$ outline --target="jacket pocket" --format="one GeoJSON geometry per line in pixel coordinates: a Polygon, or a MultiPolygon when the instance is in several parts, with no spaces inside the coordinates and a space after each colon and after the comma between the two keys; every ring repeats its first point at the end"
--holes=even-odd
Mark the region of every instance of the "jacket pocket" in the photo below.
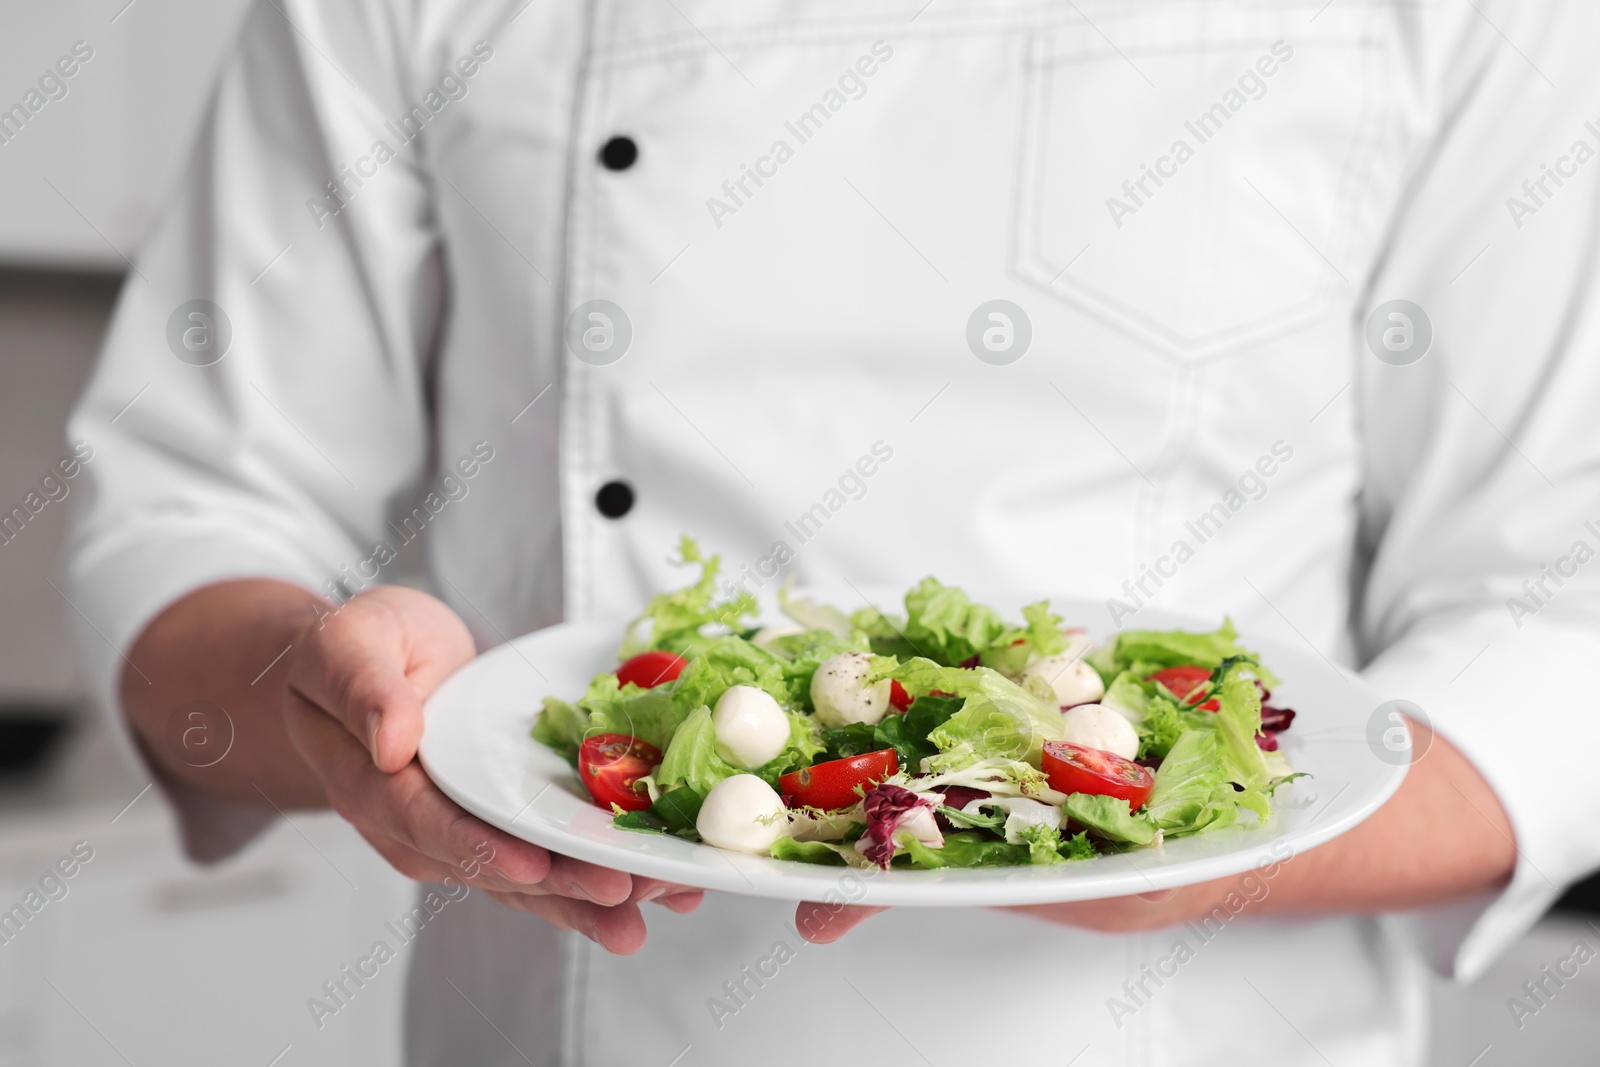
{"type": "Polygon", "coordinates": [[[1298,4],[1146,3],[1124,18],[1086,8],[1096,33],[1088,37],[1077,27],[1032,32],[1025,53],[1012,268],[1027,283],[1175,361],[1216,359],[1295,332],[1351,300],[1362,279],[1354,228],[1384,118],[1382,22],[1371,10],[1321,12],[1298,4]]]}

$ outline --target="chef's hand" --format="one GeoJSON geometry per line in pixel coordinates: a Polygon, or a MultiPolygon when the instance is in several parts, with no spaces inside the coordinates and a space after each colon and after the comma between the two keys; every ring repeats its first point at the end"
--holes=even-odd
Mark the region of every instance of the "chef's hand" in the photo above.
{"type": "Polygon", "coordinates": [[[354,597],[335,613],[310,623],[295,645],[285,697],[284,720],[295,749],[323,784],[328,802],[399,872],[418,881],[439,882],[448,876],[483,890],[502,903],[537,916],[561,928],[578,931],[615,954],[635,953],[645,942],[646,928],[638,903],[654,900],[678,913],[695,909],[702,892],[605,868],[552,853],[489,826],[453,803],[431,782],[416,758],[423,727],[422,703],[445,677],[474,656],[473,642],[463,622],[441,602],[417,590],[381,585],[354,597]]]}
{"type": "MultiPolygon", "coordinates": [[[[1213,915],[1220,906],[1228,913],[1320,915],[1367,914],[1421,907],[1504,886],[1513,873],[1517,856],[1512,825],[1494,792],[1468,759],[1443,737],[1413,721],[1414,750],[1423,753],[1391,800],[1364,823],[1330,842],[1255,871],[1181,888],[1088,902],[1020,907],[1008,910],[1067,925],[1105,932],[1130,932],[1160,928],[1213,915]]],[[[799,934],[816,943],[830,943],[884,908],[849,905],[801,903],[796,913],[799,934]]]]}

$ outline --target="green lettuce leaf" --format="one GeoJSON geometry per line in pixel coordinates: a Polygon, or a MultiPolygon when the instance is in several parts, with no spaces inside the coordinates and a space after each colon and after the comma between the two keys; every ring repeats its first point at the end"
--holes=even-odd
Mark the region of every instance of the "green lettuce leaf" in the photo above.
{"type": "Polygon", "coordinates": [[[1095,858],[1098,854],[1087,833],[1082,831],[1064,839],[1059,830],[1046,824],[1040,823],[1021,828],[1019,835],[1029,849],[1031,863],[1035,865],[1056,865],[1072,861],[1095,858]]]}
{"type": "Polygon", "coordinates": [[[716,750],[715,733],[709,707],[702,706],[690,714],[678,728],[664,752],[663,761],[654,773],[655,780],[664,793],[686,785],[702,795],[707,795],[716,784],[726,778],[744,771],[721,759],[716,750]]]}
{"type": "Polygon", "coordinates": [[[1021,760],[1038,767],[1044,741],[1064,738],[1066,728],[1059,710],[1000,674],[983,666],[969,670],[942,667],[925,660],[915,659],[892,673],[913,695],[939,689],[965,698],[961,709],[929,732],[928,739],[941,753],[929,763],[932,770],[948,770],[974,760],[994,757],[1021,760]]]}
{"type": "Polygon", "coordinates": [[[703,706],[690,713],[678,728],[664,752],[662,762],[652,777],[663,794],[685,785],[705,796],[717,782],[736,774],[747,773],[756,775],[776,788],[779,776],[810,765],[823,748],[813,719],[796,712],[789,712],[791,731],[789,743],[781,754],[770,762],[752,770],[736,767],[718,755],[710,708],[703,706]]]}
{"type": "Polygon", "coordinates": [[[664,685],[645,690],[633,684],[621,686],[614,674],[606,673],[595,676],[579,705],[589,712],[588,734],[617,733],[635,736],[659,749],[664,748],[675,730],[695,705],[676,699],[672,686],[664,685]]]}
{"type": "Polygon", "coordinates": [[[900,837],[899,844],[905,851],[911,866],[927,869],[950,867],[966,868],[1027,865],[1031,860],[1028,846],[1008,844],[1003,841],[988,839],[980,832],[956,832],[945,835],[943,847],[935,848],[922,844],[908,833],[900,837]]]}
{"type": "Polygon", "coordinates": [[[1063,856],[1069,861],[1083,860],[1096,858],[1098,851],[1088,836],[1087,832],[1080,832],[1063,841],[1060,850],[1063,856]]]}
{"type": "Polygon", "coordinates": [[[679,704],[687,708],[684,714],[701,705],[713,706],[727,689],[735,685],[748,685],[765,690],[782,705],[799,706],[785,672],[785,661],[772,652],[733,635],[724,635],[709,639],[697,638],[691,647],[669,649],[690,661],[676,680],[657,689],[667,688],[679,704]]]}
{"type": "Polygon", "coordinates": [[[929,576],[906,594],[905,601],[907,616],[902,637],[922,655],[951,667],[987,649],[1008,629],[999,614],[991,608],[973,603],[961,589],[946,586],[929,576]]]}
{"type": "Polygon", "coordinates": [[[1122,670],[1110,683],[1100,701],[1102,705],[1114,708],[1125,714],[1137,727],[1150,712],[1150,686],[1130,671],[1122,670]]]}
{"type": "Polygon", "coordinates": [[[880,742],[874,725],[863,723],[853,723],[846,726],[823,730],[821,737],[824,747],[822,759],[828,761],[851,757],[891,747],[890,743],[880,742]]]}
{"type": "MultiPolygon", "coordinates": [[[[633,735],[665,751],[676,730],[697,707],[712,707],[729,687],[745,684],[765,690],[787,709],[805,708],[809,702],[809,682],[817,663],[846,648],[834,638],[811,645],[789,660],[731,634],[706,639],[688,632],[667,643],[669,648],[691,661],[676,680],[648,689],[621,685],[613,673],[598,674],[576,705],[550,698],[534,727],[534,737],[572,759],[584,738],[601,732],[633,735]]],[[[818,742],[812,750],[822,751],[818,742]]]]}
{"type": "Polygon", "coordinates": [[[1030,862],[1035,865],[1059,865],[1068,861],[1061,853],[1062,841],[1059,829],[1044,823],[1034,823],[1021,828],[1017,834],[1022,844],[1028,848],[1030,862]]]}
{"type": "Polygon", "coordinates": [[[840,850],[845,847],[831,842],[813,841],[802,842],[790,837],[781,837],[769,848],[769,854],[775,858],[790,861],[826,865],[841,866],[848,865],[840,850]]]}
{"type": "Polygon", "coordinates": [[[926,696],[915,700],[906,713],[887,716],[875,725],[857,723],[823,732],[824,760],[839,759],[894,747],[902,770],[915,773],[922,759],[935,756],[939,750],[928,738],[928,734],[954,715],[964,703],[963,698],[926,696]]]}
{"type": "Polygon", "coordinates": [[[1063,807],[1065,814],[1074,821],[1107,840],[1143,846],[1154,842],[1158,830],[1148,816],[1132,813],[1126,800],[1107,796],[1076,793],[1069,795],[1063,807]]]}
{"type": "Polygon", "coordinates": [[[1229,665],[1215,694],[1221,708],[1212,716],[1229,780],[1251,790],[1260,790],[1273,778],[1264,756],[1255,739],[1261,731],[1260,694],[1254,680],[1256,671],[1253,664],[1240,662],[1229,665]]]}
{"type": "Polygon", "coordinates": [[[1230,782],[1217,733],[1214,729],[1196,729],[1184,733],[1171,748],[1155,775],[1155,784],[1145,810],[1155,825],[1172,836],[1180,836],[1230,825],[1237,819],[1237,793],[1230,782]]]}
{"type": "Polygon", "coordinates": [[[879,748],[892,747],[896,750],[899,767],[914,772],[919,768],[923,759],[937,755],[938,749],[924,736],[918,736],[909,727],[906,715],[888,715],[873,728],[874,740],[879,748]]]}
{"type": "Polygon", "coordinates": [[[961,710],[965,700],[958,696],[942,696],[924,695],[916,698],[904,715],[906,732],[912,737],[926,740],[931,733],[961,710]]]}
{"type": "Polygon", "coordinates": [[[1141,743],[1140,756],[1164,759],[1176,743],[1186,732],[1198,729],[1209,731],[1215,729],[1211,713],[1192,706],[1180,704],[1162,695],[1154,695],[1148,701],[1146,715],[1137,727],[1141,743]]]}
{"type": "Polygon", "coordinates": [[[841,638],[829,630],[811,629],[799,633],[782,635],[768,640],[765,647],[781,660],[814,664],[842,651],[871,651],[870,642],[866,635],[858,631],[852,631],[846,638],[841,638]]]}
{"type": "Polygon", "coordinates": [[[691,787],[679,787],[661,795],[650,808],[641,811],[625,812],[616,816],[612,823],[621,829],[668,834],[696,841],[700,840],[696,827],[696,821],[705,797],[691,787]]]}
{"type": "Polygon", "coordinates": [[[1141,679],[1162,668],[1183,665],[1196,665],[1214,669],[1228,659],[1245,659],[1256,664],[1257,673],[1269,688],[1276,684],[1276,678],[1260,664],[1255,654],[1239,645],[1235,628],[1228,618],[1218,630],[1207,633],[1183,631],[1124,631],[1110,644],[1097,649],[1086,658],[1100,673],[1108,685],[1123,671],[1129,671],[1141,679]]]}
{"type": "Polygon", "coordinates": [[[1062,619],[1050,611],[1048,601],[1039,601],[1022,608],[1025,625],[1019,628],[1009,627],[1002,631],[981,654],[983,665],[1009,676],[1017,676],[1030,661],[1059,653],[1067,647],[1067,639],[1061,630],[1062,619]]]}
{"type": "Polygon", "coordinates": [[[545,697],[541,711],[534,723],[531,733],[534,739],[556,751],[576,766],[577,755],[589,725],[589,715],[575,705],[554,697],[545,697]]]}

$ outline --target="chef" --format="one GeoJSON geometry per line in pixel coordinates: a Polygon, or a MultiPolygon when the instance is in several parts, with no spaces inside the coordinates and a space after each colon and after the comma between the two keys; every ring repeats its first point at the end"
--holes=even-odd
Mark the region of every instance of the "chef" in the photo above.
{"type": "Polygon", "coordinates": [[[332,807],[406,876],[469,886],[412,944],[406,1042],[412,1064],[795,1064],[842,1056],[883,1064],[1422,1064],[1427,967],[1470,981],[1599,858],[1600,778],[1572,768],[1600,745],[1586,678],[1600,624],[1591,573],[1600,500],[1597,164],[1600,12],[1579,3],[1392,4],[799,2],[683,0],[274,0],[250,11],[186,172],[125,287],[103,358],[70,424],[94,455],[71,549],[71,588],[97,693],[179,813],[190,854],[211,861],[242,850],[283,809],[332,807]],[[1233,615],[1244,633],[1281,635],[1404,704],[1421,755],[1390,804],[1345,837],[1239,878],[1125,900],[1014,910],[861,910],[851,892],[806,906],[707,893],[555,857],[470,818],[433,787],[414,760],[426,694],[478,650],[564,620],[621,618],[680,577],[667,558],[682,531],[723,553],[729,573],[769,597],[780,579],[905,587],[928,573],[973,589],[1080,596],[1106,605],[1091,629],[1137,628],[1150,610],[1233,615]],[[173,712],[198,702],[226,710],[237,736],[225,760],[196,768],[169,736],[173,712]]]}

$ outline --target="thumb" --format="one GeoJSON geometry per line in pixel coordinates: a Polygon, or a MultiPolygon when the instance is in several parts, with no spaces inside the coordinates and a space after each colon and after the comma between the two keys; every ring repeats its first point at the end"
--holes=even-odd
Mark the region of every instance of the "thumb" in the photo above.
{"type": "Polygon", "coordinates": [[[367,749],[379,770],[395,774],[410,762],[420,741],[422,717],[421,700],[405,676],[400,650],[368,635],[351,633],[345,632],[312,638],[303,658],[303,668],[291,674],[290,689],[338,722],[367,749]]]}
{"type": "Polygon", "coordinates": [[[341,723],[371,754],[377,768],[387,773],[397,773],[415,757],[423,727],[422,702],[444,677],[472,656],[472,641],[464,625],[444,604],[418,591],[391,587],[380,587],[353,598],[337,612],[308,632],[305,650],[292,669],[290,685],[300,695],[341,723]]]}

